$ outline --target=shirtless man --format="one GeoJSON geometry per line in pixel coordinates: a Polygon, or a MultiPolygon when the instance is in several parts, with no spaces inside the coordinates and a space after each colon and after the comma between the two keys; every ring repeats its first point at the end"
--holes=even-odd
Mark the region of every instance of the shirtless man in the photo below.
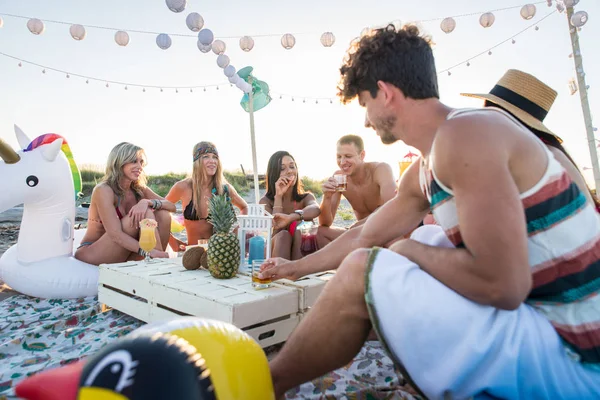
{"type": "Polygon", "coordinates": [[[321,212],[319,219],[318,242],[320,249],[344,233],[346,229],[331,227],[333,222],[343,194],[353,208],[357,221],[351,228],[362,225],[368,216],[386,202],[394,197],[396,189],[393,174],[390,166],[386,163],[370,162],[364,162],[365,152],[362,137],[355,135],[347,135],[340,138],[337,143],[337,163],[340,169],[335,174],[342,174],[347,176],[347,188],[344,192],[336,191],[337,183],[333,177],[329,178],[323,185],[323,198],[320,206],[321,212]]]}

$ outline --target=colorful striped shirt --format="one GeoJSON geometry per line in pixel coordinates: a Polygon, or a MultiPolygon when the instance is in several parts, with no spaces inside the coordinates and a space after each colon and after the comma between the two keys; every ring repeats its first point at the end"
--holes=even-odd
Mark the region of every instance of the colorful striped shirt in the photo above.
{"type": "MultiPolygon", "coordinates": [[[[520,195],[525,213],[528,235],[528,257],[532,272],[533,286],[525,302],[546,317],[556,330],[571,355],[579,361],[600,367],[600,217],[594,207],[571,179],[566,171],[541,142],[547,152],[549,161],[545,174],[535,186],[520,195]]],[[[422,189],[429,200],[431,209],[435,218],[455,246],[464,248],[459,226],[454,193],[437,179],[430,154],[429,160],[421,160],[420,180],[422,189]]],[[[499,109],[488,108],[475,110],[455,110],[448,115],[448,119],[464,113],[483,112],[500,112],[509,118],[522,129],[527,132],[513,117],[499,109]]]]}

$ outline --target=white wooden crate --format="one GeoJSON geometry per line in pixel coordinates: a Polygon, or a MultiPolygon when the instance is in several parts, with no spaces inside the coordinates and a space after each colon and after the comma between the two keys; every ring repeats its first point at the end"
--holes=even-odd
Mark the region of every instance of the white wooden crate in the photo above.
{"type": "Polygon", "coordinates": [[[287,279],[278,280],[277,283],[288,287],[297,289],[300,293],[299,300],[299,308],[301,313],[305,313],[312,307],[323,290],[327,282],[335,275],[335,271],[332,270],[309,275],[303,277],[296,281],[287,280],[287,279]]]}
{"type": "Polygon", "coordinates": [[[268,289],[256,290],[251,286],[251,277],[243,273],[231,279],[223,280],[215,279],[205,270],[187,271],[181,264],[181,258],[156,260],[147,265],[144,261],[100,265],[99,284],[99,302],[146,322],[163,320],[183,315],[189,315],[214,319],[231,323],[246,331],[263,347],[285,341],[300,321],[301,313],[299,306],[303,292],[294,286],[276,283],[268,289]]]}

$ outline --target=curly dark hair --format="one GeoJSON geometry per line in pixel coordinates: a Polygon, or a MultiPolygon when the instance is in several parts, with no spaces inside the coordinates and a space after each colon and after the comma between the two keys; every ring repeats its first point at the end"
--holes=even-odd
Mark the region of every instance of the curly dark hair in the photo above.
{"type": "Polygon", "coordinates": [[[372,30],[351,43],[343,64],[340,70],[341,77],[338,87],[338,95],[343,103],[348,103],[362,91],[368,90],[373,98],[377,95],[378,90],[377,81],[383,81],[393,85],[400,89],[406,97],[416,99],[439,98],[437,75],[433,53],[431,47],[433,43],[429,37],[420,35],[419,28],[414,25],[406,25],[400,29],[391,24],[383,28],[372,30]]]}

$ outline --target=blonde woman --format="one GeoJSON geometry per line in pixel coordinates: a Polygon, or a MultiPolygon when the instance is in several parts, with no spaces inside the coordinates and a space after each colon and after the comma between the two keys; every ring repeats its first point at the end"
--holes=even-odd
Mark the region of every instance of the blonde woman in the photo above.
{"type": "MultiPolygon", "coordinates": [[[[165,198],[174,204],[181,201],[186,231],[189,244],[197,244],[199,239],[209,239],[213,232],[213,227],[208,221],[208,200],[214,194],[226,194],[233,205],[239,209],[241,214],[247,214],[247,203],[239,195],[233,186],[227,182],[223,175],[221,162],[215,145],[210,142],[203,141],[196,144],[193,149],[193,161],[192,176],[175,183],[165,198]]],[[[172,237],[169,242],[174,250],[182,250],[188,245],[172,237]]]]}
{"type": "Polygon", "coordinates": [[[164,251],[168,242],[170,227],[170,213],[176,210],[174,204],[163,199],[146,186],[146,176],[143,169],[146,164],[146,155],[142,148],[124,141],[113,148],[108,157],[105,175],[100,183],[93,190],[88,217],[88,228],[75,255],[77,259],[92,264],[124,262],[129,259],[140,259],[147,254],[141,249],[138,242],[139,234],[139,222],[146,218],[155,219],[158,223],[156,248],[147,253],[154,258],[165,258],[169,255],[164,251]]]}

